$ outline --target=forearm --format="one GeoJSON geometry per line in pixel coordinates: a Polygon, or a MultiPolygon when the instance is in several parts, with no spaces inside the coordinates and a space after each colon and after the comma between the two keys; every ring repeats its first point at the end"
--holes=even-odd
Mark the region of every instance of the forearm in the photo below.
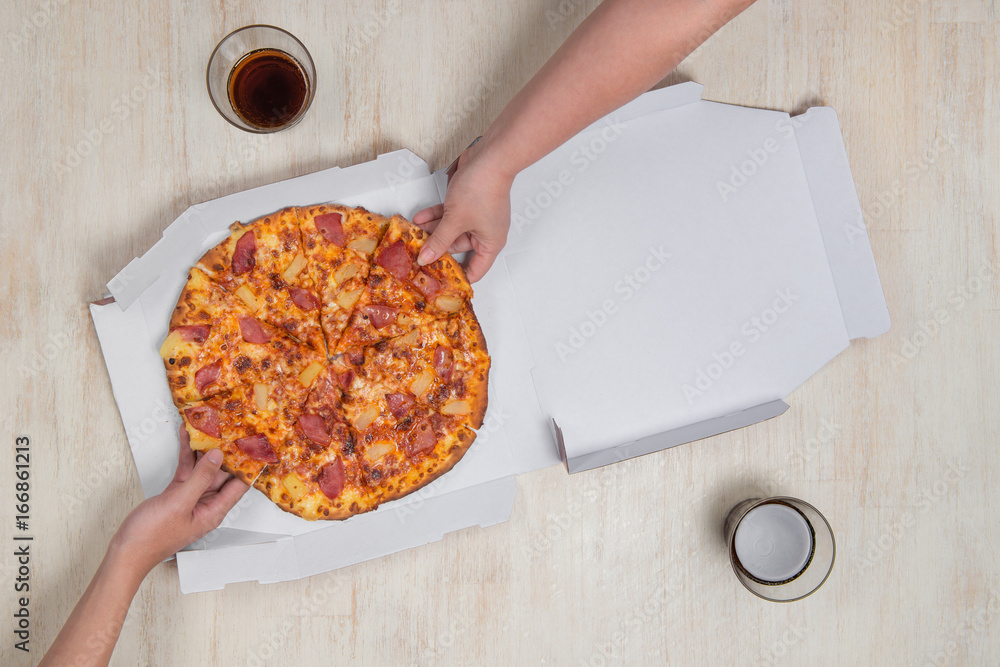
{"type": "Polygon", "coordinates": [[[484,135],[483,157],[494,170],[512,179],[520,171],[543,157],[590,124],[648,90],[665,76],[713,33],[751,4],[755,0],[607,0],[586,19],[548,62],[509,103],[484,135]]]}
{"type": "Polygon", "coordinates": [[[132,600],[149,569],[146,565],[130,559],[122,546],[113,540],[102,562],[85,592],[41,662],[39,667],[56,666],[80,666],[107,665],[116,643],[132,600]]]}

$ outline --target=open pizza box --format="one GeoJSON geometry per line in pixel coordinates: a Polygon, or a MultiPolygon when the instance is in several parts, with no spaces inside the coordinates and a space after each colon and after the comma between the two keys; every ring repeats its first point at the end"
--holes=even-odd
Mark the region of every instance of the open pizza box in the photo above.
{"type": "MultiPolygon", "coordinates": [[[[701,101],[701,85],[686,83],[644,95],[588,129],[517,178],[512,193],[512,227],[506,248],[490,273],[476,285],[474,304],[493,358],[487,416],[475,444],[451,472],[412,495],[343,522],[308,522],[278,509],[260,493],[251,490],[217,530],[176,557],[183,592],[218,589],[233,581],[274,582],[301,578],[441,539],[447,532],[506,521],[513,507],[516,474],[562,463],[573,473],[739,428],[783,413],[785,396],[859,337],[874,337],[888,330],[889,319],[835,112],[817,107],[799,116],[701,101]]],[[[134,260],[108,284],[110,296],[90,306],[144,494],[158,494],[173,476],[180,418],[173,407],[158,350],[189,266],[224,237],[233,220],[248,221],[286,206],[332,201],[408,216],[443,199],[448,182],[409,151],[397,151],[349,168],[334,168],[193,206],[181,215],[146,254],[134,260]]]]}

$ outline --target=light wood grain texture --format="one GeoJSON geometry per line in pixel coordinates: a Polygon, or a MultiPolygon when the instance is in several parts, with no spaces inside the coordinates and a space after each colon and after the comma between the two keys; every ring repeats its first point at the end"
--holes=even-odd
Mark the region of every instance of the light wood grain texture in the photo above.
{"type": "MultiPolygon", "coordinates": [[[[1000,659],[998,552],[1000,305],[998,238],[1000,139],[997,8],[991,0],[911,0],[879,3],[761,0],[681,65],[666,81],[698,80],[708,99],[794,112],[823,103],[838,112],[893,321],[889,335],[855,344],[792,394],[786,416],[748,429],[571,477],[558,467],[522,476],[511,522],[448,536],[441,542],[303,581],[272,585],[242,584],[214,593],[181,596],[173,564],[158,566],[134,602],[113,660],[114,665],[467,664],[880,664],[996,664],[1000,659]],[[722,518],[736,501],[764,493],[797,495],[823,510],[835,529],[839,552],[833,575],[819,594],[791,606],[762,602],[743,589],[730,572],[722,539],[722,518]]],[[[0,664],[34,664],[52,640],[93,573],[111,534],[141,494],[86,306],[122,266],[154,244],[165,226],[190,204],[334,165],[349,165],[404,146],[443,166],[474,138],[595,5],[587,0],[541,0],[502,2],[148,3],[51,1],[0,6],[3,141],[0,209],[3,378],[0,401],[5,448],[27,433],[33,446],[32,654],[12,649],[12,454],[0,456],[3,616],[0,664]],[[204,69],[214,44],[231,29],[256,22],[280,25],[300,37],[313,54],[320,78],[314,106],[300,126],[269,138],[230,128],[214,111],[205,91],[204,69]]]]}

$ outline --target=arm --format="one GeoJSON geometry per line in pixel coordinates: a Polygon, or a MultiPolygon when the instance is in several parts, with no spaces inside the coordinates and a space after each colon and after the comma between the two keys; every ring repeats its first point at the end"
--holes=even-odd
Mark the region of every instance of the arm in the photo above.
{"type": "Polygon", "coordinates": [[[418,259],[421,264],[430,263],[446,251],[475,251],[467,270],[470,281],[476,281],[485,274],[504,245],[510,221],[510,188],[516,174],[551,152],[585,127],[651,88],[708,37],[751,4],[754,0],[606,0],[587,18],[525,87],[509,102],[478,143],[461,155],[444,204],[417,213],[414,223],[435,230],[418,259]]]}
{"type": "Polygon", "coordinates": [[[221,450],[212,450],[197,461],[194,452],[182,444],[176,473],[171,483],[160,495],[147,499],[130,513],[112,539],[104,558],[88,587],[39,665],[43,667],[58,665],[90,666],[108,664],[132,599],[146,575],[155,565],[215,528],[248,489],[246,484],[219,470],[223,458],[221,450]]]}

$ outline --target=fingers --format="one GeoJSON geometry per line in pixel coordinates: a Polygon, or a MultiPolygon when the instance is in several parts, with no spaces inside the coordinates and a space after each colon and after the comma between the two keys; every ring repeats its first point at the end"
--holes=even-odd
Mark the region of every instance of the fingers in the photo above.
{"type": "Polygon", "coordinates": [[[226,482],[216,494],[212,496],[203,503],[205,510],[205,520],[208,525],[206,532],[212,530],[218,526],[229,512],[250,488],[240,479],[233,477],[226,482]]]}
{"type": "Polygon", "coordinates": [[[216,475],[214,480],[210,488],[211,491],[217,491],[230,479],[231,475],[224,470],[220,469],[216,475]]]}
{"type": "Polygon", "coordinates": [[[473,254],[466,269],[466,274],[470,283],[478,282],[489,270],[493,264],[498,254],[498,251],[487,251],[481,249],[473,254]]]}
{"type": "Polygon", "coordinates": [[[454,254],[465,252],[473,249],[472,241],[468,233],[466,233],[459,236],[451,245],[448,250],[449,253],[454,254]]]}
{"type": "Polygon", "coordinates": [[[179,430],[180,444],[178,456],[178,464],[175,473],[174,479],[181,481],[186,480],[195,464],[195,453],[190,447],[188,433],[183,423],[182,423],[179,430]]]}
{"type": "Polygon", "coordinates": [[[204,493],[209,490],[214,482],[219,471],[223,460],[223,455],[220,449],[213,449],[199,459],[190,475],[181,488],[183,496],[192,508],[204,493]]]}
{"type": "Polygon", "coordinates": [[[423,225],[441,218],[444,211],[443,205],[439,204],[422,210],[415,214],[413,218],[414,225],[423,225]]]}
{"type": "Polygon", "coordinates": [[[442,256],[465,230],[461,228],[461,224],[453,217],[445,216],[425,243],[418,256],[417,260],[419,265],[424,266],[433,262],[442,256]]]}

